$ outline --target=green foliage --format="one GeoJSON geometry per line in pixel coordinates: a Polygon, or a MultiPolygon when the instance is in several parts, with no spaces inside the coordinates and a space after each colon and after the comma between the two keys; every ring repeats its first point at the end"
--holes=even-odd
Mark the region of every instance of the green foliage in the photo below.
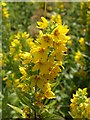
{"type": "Polygon", "coordinates": [[[26,118],[26,116],[24,112],[19,108],[15,106],[8,104],[6,104],[17,112],[22,115],[23,118],[26,118]]]}

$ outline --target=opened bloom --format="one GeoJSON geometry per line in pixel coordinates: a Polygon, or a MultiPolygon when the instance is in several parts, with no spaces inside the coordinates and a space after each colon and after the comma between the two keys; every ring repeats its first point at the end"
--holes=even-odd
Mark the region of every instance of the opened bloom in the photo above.
{"type": "Polygon", "coordinates": [[[43,17],[41,17],[42,21],[43,22],[37,22],[38,25],[37,28],[45,29],[48,25],[48,21],[43,17]]]}

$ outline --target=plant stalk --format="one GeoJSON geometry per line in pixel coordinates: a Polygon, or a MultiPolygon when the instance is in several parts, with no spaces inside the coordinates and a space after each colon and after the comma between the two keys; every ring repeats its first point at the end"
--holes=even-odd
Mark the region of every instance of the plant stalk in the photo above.
{"type": "MultiPolygon", "coordinates": [[[[37,116],[36,107],[34,110],[34,120],[37,120],[37,116]]],[[[37,91],[37,84],[35,87],[35,94],[37,91]]],[[[35,99],[34,98],[34,100],[35,100],[35,99]]]]}

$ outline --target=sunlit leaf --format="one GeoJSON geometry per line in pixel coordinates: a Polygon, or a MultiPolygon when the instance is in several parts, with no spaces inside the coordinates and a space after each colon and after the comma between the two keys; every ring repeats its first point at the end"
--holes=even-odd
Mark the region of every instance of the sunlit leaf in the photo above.
{"type": "Polygon", "coordinates": [[[6,104],[10,107],[23,116],[23,118],[26,118],[26,116],[24,112],[22,112],[24,111],[19,108],[15,106],[8,104],[6,104]]]}

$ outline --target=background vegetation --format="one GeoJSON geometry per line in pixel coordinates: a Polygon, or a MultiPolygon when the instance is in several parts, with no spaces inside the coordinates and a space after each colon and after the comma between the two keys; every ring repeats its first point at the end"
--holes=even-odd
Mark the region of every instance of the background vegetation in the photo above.
{"type": "MultiPolygon", "coordinates": [[[[31,37],[35,38],[38,34],[38,30],[35,26],[37,25],[37,21],[40,21],[41,16],[43,16],[49,20],[50,20],[52,14],[53,15],[57,15],[57,14],[61,15],[62,21],[63,21],[63,25],[67,25],[69,29],[68,35],[72,38],[68,42],[67,46],[68,50],[63,62],[64,69],[62,71],[58,76],[53,83],[53,85],[52,89],[56,96],[56,99],[55,99],[50,100],[46,99],[42,102],[48,107],[46,107],[49,112],[49,114],[48,115],[45,111],[42,115],[42,120],[46,119],[45,120],[49,119],[50,120],[55,117],[55,120],[56,120],[58,116],[62,117],[63,119],[68,120],[72,119],[72,118],[69,112],[70,108],[71,98],[73,98],[73,93],[75,94],[78,88],[87,88],[88,96],[89,98],[90,94],[90,3],[79,3],[81,2],[73,3],[68,3],[70,2],[64,3],[43,3],[37,2],[39,3],[31,2],[7,2],[6,5],[2,5],[2,50],[0,47],[0,51],[2,51],[2,55],[0,52],[0,57],[2,58],[2,62],[0,62],[0,66],[2,63],[2,69],[0,75],[3,79],[2,83],[2,94],[0,94],[0,95],[3,100],[2,105],[2,117],[3,119],[8,118],[21,118],[21,115],[17,112],[7,105],[8,104],[14,105],[23,110],[24,109],[21,103],[21,102],[12,86],[13,76],[11,72],[12,69],[17,72],[16,66],[14,65],[12,60],[10,57],[10,49],[9,47],[11,43],[13,36],[14,35],[18,33],[16,32],[25,32],[25,31],[31,35],[31,37]],[[5,12],[4,7],[5,7],[7,12],[5,12]],[[84,39],[80,41],[81,38],[84,39]]],[[[41,119],[40,117],[37,119],[41,119]]]]}

